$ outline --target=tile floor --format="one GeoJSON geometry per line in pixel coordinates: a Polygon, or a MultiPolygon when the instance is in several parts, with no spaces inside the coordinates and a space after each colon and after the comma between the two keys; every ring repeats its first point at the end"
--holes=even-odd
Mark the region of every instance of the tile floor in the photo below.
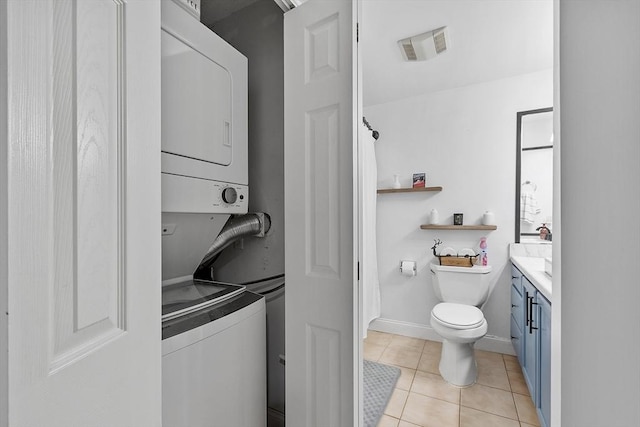
{"type": "Polygon", "coordinates": [[[364,341],[364,359],[399,367],[401,374],[384,414],[377,427],[524,427],[539,426],[537,415],[522,374],[520,366],[515,356],[476,350],[476,358],[478,366],[478,375],[477,384],[463,389],[447,384],[439,374],[438,367],[442,343],[369,330],[368,337],[364,341]]]}

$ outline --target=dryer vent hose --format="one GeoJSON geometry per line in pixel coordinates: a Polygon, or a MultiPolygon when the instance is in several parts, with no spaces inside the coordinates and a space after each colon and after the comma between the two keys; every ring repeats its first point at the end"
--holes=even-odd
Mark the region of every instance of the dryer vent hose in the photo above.
{"type": "Polygon", "coordinates": [[[230,245],[241,238],[250,236],[263,237],[269,230],[271,226],[270,216],[265,213],[249,213],[244,215],[230,217],[206,253],[195,272],[194,277],[199,276],[201,272],[208,270],[221,252],[230,245]]]}

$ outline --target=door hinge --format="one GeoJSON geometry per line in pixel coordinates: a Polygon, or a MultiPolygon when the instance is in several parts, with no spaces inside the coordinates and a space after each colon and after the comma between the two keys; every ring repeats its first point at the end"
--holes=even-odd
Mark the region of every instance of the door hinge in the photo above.
{"type": "Polygon", "coordinates": [[[359,23],[356,23],[356,41],[359,42],[359,23]]]}
{"type": "Polygon", "coordinates": [[[357,279],[359,282],[360,278],[360,262],[357,262],[357,279]]]}

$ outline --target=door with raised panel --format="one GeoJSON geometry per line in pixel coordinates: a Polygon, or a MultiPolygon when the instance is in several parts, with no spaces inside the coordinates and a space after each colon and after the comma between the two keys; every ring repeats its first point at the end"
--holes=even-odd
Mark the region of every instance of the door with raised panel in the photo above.
{"type": "Polygon", "coordinates": [[[6,188],[0,191],[0,208],[7,210],[1,235],[6,235],[7,270],[0,283],[8,296],[8,340],[1,346],[8,348],[6,399],[8,414],[0,422],[13,427],[28,426],[161,426],[160,238],[160,2],[112,0],[9,0],[0,6],[1,30],[6,36],[6,48],[0,47],[3,63],[7,64],[7,116],[7,131],[6,188]]]}
{"type": "Polygon", "coordinates": [[[286,404],[287,424],[295,426],[338,426],[359,425],[356,336],[358,332],[357,311],[353,307],[358,297],[355,270],[357,251],[354,237],[357,232],[354,203],[355,195],[354,165],[357,140],[357,69],[355,11],[357,3],[350,0],[310,0],[284,14],[285,91],[285,269],[287,281],[286,312],[286,404]]]}

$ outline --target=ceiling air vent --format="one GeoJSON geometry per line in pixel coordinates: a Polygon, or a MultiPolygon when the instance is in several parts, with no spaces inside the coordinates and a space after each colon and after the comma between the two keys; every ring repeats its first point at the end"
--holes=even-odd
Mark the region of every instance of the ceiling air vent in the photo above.
{"type": "Polygon", "coordinates": [[[398,41],[403,57],[407,61],[423,61],[434,57],[446,51],[449,46],[448,34],[447,27],[440,27],[440,28],[407,38],[398,41]]]}

